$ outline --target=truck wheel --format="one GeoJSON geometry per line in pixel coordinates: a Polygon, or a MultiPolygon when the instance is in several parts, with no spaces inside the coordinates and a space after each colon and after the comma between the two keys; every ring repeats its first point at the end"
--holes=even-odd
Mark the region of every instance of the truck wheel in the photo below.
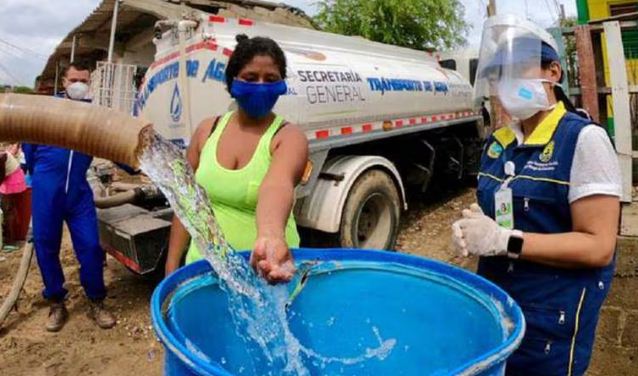
{"type": "Polygon", "coordinates": [[[341,247],[356,248],[381,249],[390,250],[394,248],[398,232],[400,215],[401,201],[395,183],[388,174],[376,169],[365,172],[355,182],[349,193],[342,215],[339,237],[341,247]]]}
{"type": "Polygon", "coordinates": [[[465,167],[463,173],[463,184],[470,187],[477,187],[477,181],[483,144],[482,140],[476,139],[464,139],[465,145],[464,165],[465,167]]]}

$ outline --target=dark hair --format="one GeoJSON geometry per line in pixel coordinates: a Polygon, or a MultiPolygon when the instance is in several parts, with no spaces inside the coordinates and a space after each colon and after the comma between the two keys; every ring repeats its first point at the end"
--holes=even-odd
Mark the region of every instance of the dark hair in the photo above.
{"type": "Polygon", "coordinates": [[[244,34],[236,35],[237,45],[230,58],[225,72],[227,88],[229,92],[233,81],[244,67],[256,56],[268,56],[272,58],[274,62],[278,67],[282,79],[286,79],[286,69],[287,65],[285,56],[283,51],[275,41],[266,37],[256,37],[250,38],[244,34]]]}
{"type": "MultiPolygon", "coordinates": [[[[567,95],[560,86],[554,84],[553,89],[554,93],[557,100],[563,102],[567,111],[578,114],[582,116],[580,112],[576,108],[571,101],[567,95]]],[[[555,62],[560,66],[560,61],[554,60],[546,60],[541,62],[541,68],[545,70],[550,68],[551,64],[555,62]]],[[[561,75],[559,79],[559,83],[563,81],[565,74],[564,70],[561,69],[561,75]]]]}
{"type": "Polygon", "coordinates": [[[63,77],[66,76],[71,67],[78,71],[91,71],[90,65],[86,62],[82,61],[78,61],[80,62],[75,62],[69,63],[69,65],[64,69],[63,73],[63,77]]]}

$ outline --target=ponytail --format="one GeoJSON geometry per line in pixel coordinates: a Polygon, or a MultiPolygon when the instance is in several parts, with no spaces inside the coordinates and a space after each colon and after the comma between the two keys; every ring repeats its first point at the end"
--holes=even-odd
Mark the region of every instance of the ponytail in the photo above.
{"type": "Polygon", "coordinates": [[[554,92],[556,99],[564,104],[566,110],[579,116],[589,120],[593,122],[593,120],[589,113],[583,109],[576,108],[569,98],[565,93],[561,87],[555,84],[554,88],[554,92]]]}
{"type": "MultiPolygon", "coordinates": [[[[588,119],[591,120],[591,116],[587,112],[583,110],[577,109],[572,102],[559,83],[553,84],[553,90],[556,100],[563,103],[567,111],[588,119]]],[[[541,69],[549,69],[551,64],[554,63],[558,64],[560,67],[560,61],[555,58],[548,58],[548,59],[541,61],[541,69]]],[[[561,68],[561,74],[559,82],[562,82],[564,78],[566,72],[561,68]]],[[[546,46],[550,49],[552,47],[546,46]]]]}

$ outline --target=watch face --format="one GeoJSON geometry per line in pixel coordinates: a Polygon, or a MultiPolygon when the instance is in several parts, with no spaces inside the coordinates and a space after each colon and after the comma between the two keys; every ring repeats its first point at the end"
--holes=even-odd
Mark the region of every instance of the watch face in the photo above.
{"type": "Polygon", "coordinates": [[[509,239],[508,244],[508,252],[519,254],[521,253],[523,244],[523,238],[521,237],[516,236],[512,235],[509,239]]]}

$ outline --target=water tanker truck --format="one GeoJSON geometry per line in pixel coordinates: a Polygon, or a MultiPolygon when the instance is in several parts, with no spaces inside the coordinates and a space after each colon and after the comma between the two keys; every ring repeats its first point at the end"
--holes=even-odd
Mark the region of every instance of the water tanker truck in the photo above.
{"type": "MultiPolygon", "coordinates": [[[[474,175],[485,130],[479,109],[473,107],[471,84],[458,72],[442,68],[430,53],[373,42],[357,37],[350,37],[307,29],[201,13],[198,17],[157,23],[155,37],[156,55],[139,90],[137,108],[162,136],[185,147],[200,121],[226,112],[235,105],[225,86],[224,71],[239,34],[270,37],[279,43],[286,55],[288,93],[279,99],[274,111],[302,128],[309,140],[310,156],[302,183],[297,188],[294,212],[304,243],[360,248],[392,249],[396,241],[401,214],[407,207],[407,195],[424,193],[431,185],[454,184],[474,175]]],[[[133,271],[144,274],[157,270],[162,271],[172,212],[152,185],[140,185],[100,201],[99,219],[101,242],[107,251],[133,271]]]]}

